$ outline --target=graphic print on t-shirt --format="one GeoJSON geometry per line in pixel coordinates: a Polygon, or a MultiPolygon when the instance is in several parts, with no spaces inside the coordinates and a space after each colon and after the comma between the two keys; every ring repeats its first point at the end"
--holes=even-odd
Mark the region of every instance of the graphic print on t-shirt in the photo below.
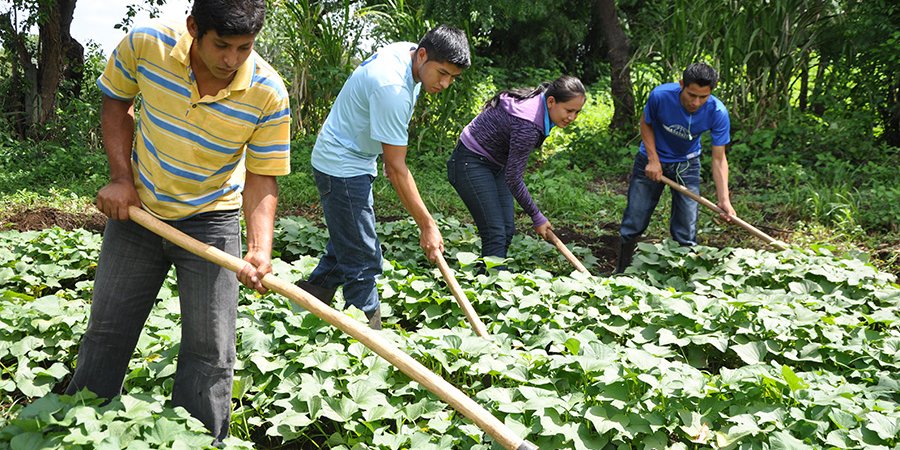
{"type": "Polygon", "coordinates": [[[689,130],[689,129],[679,124],[670,125],[666,124],[663,127],[667,132],[675,136],[689,141],[694,139],[689,130]]]}

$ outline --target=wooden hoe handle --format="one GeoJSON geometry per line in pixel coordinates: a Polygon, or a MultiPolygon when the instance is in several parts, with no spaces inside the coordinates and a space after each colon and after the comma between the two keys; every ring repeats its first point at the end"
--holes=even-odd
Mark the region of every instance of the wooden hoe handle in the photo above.
{"type": "MultiPolygon", "coordinates": [[[[716,212],[722,214],[727,214],[720,207],[707,199],[694,193],[684,186],[662,175],[662,181],[670,187],[691,198],[699,203],[716,212]]],[[[785,244],[777,240],[736,216],[731,216],[731,221],[742,227],[755,236],[768,244],[781,250],[788,249],[785,244]]]]}
{"type": "MultiPolygon", "coordinates": [[[[376,332],[327,305],[293,284],[280,279],[269,273],[262,278],[262,285],[286,297],[301,307],[314,314],[365,345],[414,380],[422,385],[445,402],[471,420],[505,449],[514,450],[527,450],[538,449],[535,445],[519,437],[502,422],[454,386],[425,367],[410,356],[396,348],[376,332]]],[[[232,271],[237,272],[248,263],[211,246],[200,242],[166,224],[139,208],[131,206],[129,210],[130,219],[184,249],[209,261],[232,271]]]]}
{"type": "Polygon", "coordinates": [[[547,232],[550,236],[550,240],[563,255],[578,271],[586,273],[590,275],[590,272],[586,268],[574,255],[556,235],[553,231],[548,229],[547,232]]]}
{"type": "Polygon", "coordinates": [[[477,335],[486,338],[490,338],[485,326],[482,322],[471,304],[468,300],[454,276],[442,254],[438,253],[437,263],[445,281],[449,287],[458,304],[465,314],[469,322],[477,335]]]}

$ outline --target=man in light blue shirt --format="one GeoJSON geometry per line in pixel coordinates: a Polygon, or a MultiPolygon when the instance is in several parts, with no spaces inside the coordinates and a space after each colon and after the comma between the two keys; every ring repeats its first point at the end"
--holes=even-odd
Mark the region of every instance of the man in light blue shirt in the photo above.
{"type": "Polygon", "coordinates": [[[344,84],[317,138],[311,160],[329,234],[326,252],[308,280],[299,282],[298,286],[325,302],[330,304],[337,288],[342,286],[346,305],[353,305],[365,312],[373,329],[381,329],[380,303],[374,280],[381,273],[382,255],[375,229],[372,184],[377,173],[377,157],[382,156],[385,172],[405,208],[414,218],[420,230],[420,244],[429,260],[434,261],[444,249],[442,236],[419,194],[415,181],[406,164],[408,128],[420,87],[433,95],[447,88],[470,63],[470,54],[466,35],[460,30],[442,25],[428,32],[418,44],[403,42],[387,45],[359,65],[344,84]]]}

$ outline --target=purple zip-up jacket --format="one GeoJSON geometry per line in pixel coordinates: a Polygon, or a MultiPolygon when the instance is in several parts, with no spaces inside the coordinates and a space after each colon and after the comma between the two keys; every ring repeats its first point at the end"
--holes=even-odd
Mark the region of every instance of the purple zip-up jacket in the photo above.
{"type": "Polygon", "coordinates": [[[504,169],[505,182],[514,197],[522,208],[531,218],[535,227],[548,221],[538,208],[531,196],[523,180],[524,172],[531,152],[542,145],[549,131],[545,129],[546,105],[543,94],[522,100],[518,100],[502,94],[496,107],[490,107],[483,111],[465,127],[459,140],[471,151],[486,158],[504,169]]]}

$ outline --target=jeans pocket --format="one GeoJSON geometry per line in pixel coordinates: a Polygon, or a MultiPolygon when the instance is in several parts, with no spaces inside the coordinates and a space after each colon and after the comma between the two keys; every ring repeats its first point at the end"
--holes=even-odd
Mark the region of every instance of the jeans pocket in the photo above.
{"type": "Polygon", "coordinates": [[[331,176],[323,173],[316,170],[314,173],[314,177],[317,188],[321,197],[327,196],[331,192],[332,188],[332,183],[331,176]]]}
{"type": "Polygon", "coordinates": [[[457,162],[455,157],[451,157],[447,163],[447,177],[450,184],[455,186],[456,182],[456,166],[457,162]]]}

